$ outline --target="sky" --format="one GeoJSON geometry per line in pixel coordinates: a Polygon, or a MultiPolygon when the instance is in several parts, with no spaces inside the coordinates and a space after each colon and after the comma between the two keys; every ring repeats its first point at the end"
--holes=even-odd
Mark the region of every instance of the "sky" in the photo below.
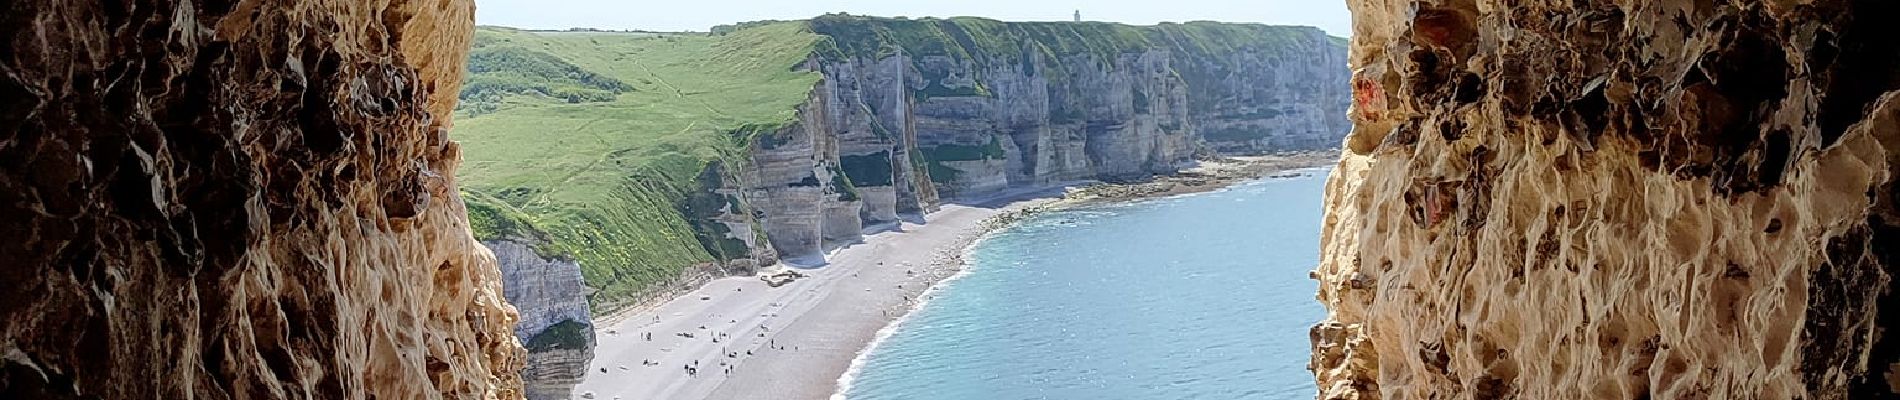
{"type": "Polygon", "coordinates": [[[533,29],[561,29],[580,27],[620,30],[677,31],[706,31],[712,26],[737,22],[772,19],[805,19],[831,12],[845,12],[856,15],[924,17],[977,16],[1010,21],[1071,21],[1076,10],[1081,10],[1084,20],[1149,25],[1165,21],[1181,22],[1199,20],[1317,26],[1338,37],[1350,35],[1350,16],[1342,0],[477,0],[477,23],[533,29]]]}

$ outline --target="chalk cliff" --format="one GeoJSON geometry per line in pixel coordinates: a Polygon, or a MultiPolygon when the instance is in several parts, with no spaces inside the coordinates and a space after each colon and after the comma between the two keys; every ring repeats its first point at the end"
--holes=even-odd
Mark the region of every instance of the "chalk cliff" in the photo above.
{"type": "Polygon", "coordinates": [[[1349,127],[1344,115],[1348,100],[1344,46],[1318,29],[1200,22],[1141,27],[1101,23],[1019,23],[970,18],[911,20],[832,15],[808,22],[821,41],[805,68],[824,74],[795,124],[755,135],[740,184],[747,203],[765,215],[758,226],[777,257],[813,257],[827,247],[858,240],[860,232],[934,209],[940,200],[981,199],[1012,189],[1081,180],[1131,180],[1172,173],[1197,156],[1219,152],[1239,154],[1334,147],[1349,127]]]}
{"type": "Polygon", "coordinates": [[[460,148],[446,137],[472,26],[473,2],[459,0],[362,2],[321,0],[256,3],[131,0],[95,2],[11,1],[0,19],[0,194],[0,287],[0,366],[0,399],[135,398],[507,399],[520,397],[521,347],[511,334],[516,312],[503,301],[495,260],[471,235],[454,179],[460,148]]]}
{"type": "Polygon", "coordinates": [[[1350,0],[1355,17],[1352,50],[1354,101],[1346,153],[1329,182],[1318,295],[1330,316],[1312,329],[1314,370],[1322,399],[1650,399],[1868,399],[1900,396],[1900,301],[1892,288],[1900,254],[1900,41],[1900,3],[1873,0],[1578,2],[1350,0]]]}
{"type": "Polygon", "coordinates": [[[574,386],[584,380],[586,367],[593,357],[594,333],[580,268],[573,260],[537,254],[531,246],[522,244],[530,239],[485,241],[481,243],[492,250],[499,264],[505,295],[509,303],[516,305],[520,318],[512,331],[529,351],[522,372],[525,397],[531,400],[546,399],[568,399],[574,386]]]}
{"type": "Polygon", "coordinates": [[[767,21],[717,29],[712,34],[632,35],[611,33],[553,34],[492,27],[481,28],[470,70],[477,72],[463,96],[485,105],[468,108],[457,134],[471,141],[471,208],[479,236],[503,256],[511,301],[522,310],[521,338],[531,349],[528,377],[531,397],[561,397],[559,388],[585,375],[586,356],[574,349],[535,346],[535,341],[563,320],[586,326],[576,313],[584,295],[598,312],[658,301],[719,275],[748,274],[782,260],[799,265],[822,265],[825,250],[858,241],[865,232],[893,228],[901,221],[920,222],[943,201],[979,200],[1012,190],[1083,180],[1136,180],[1173,172],[1200,156],[1335,147],[1349,129],[1345,114],[1349,99],[1345,43],[1315,28],[1203,22],[1141,26],[1100,23],[1005,22],[976,18],[902,19],[830,15],[806,21],[767,21]],[[588,287],[564,280],[552,291],[545,276],[572,276],[577,269],[588,287]]]}

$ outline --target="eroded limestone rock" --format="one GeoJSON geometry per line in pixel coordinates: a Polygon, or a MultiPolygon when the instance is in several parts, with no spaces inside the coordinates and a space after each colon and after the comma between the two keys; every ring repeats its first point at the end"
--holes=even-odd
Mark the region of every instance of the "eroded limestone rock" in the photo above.
{"type": "Polygon", "coordinates": [[[1896,397],[1900,338],[1882,331],[1900,325],[1900,300],[1891,288],[1900,260],[1900,78],[1900,3],[1874,0],[1796,1],[1591,1],[1557,2],[1353,0],[1354,130],[1328,188],[1319,297],[1331,315],[1314,329],[1314,368],[1322,399],[1649,399],[1863,399],[1896,397]]]}
{"type": "Polygon", "coordinates": [[[402,399],[519,398],[521,349],[511,334],[516,312],[504,302],[493,257],[472,238],[453,178],[460,150],[445,136],[473,23],[471,1],[386,1],[190,2],[134,0],[93,2],[10,1],[0,19],[0,189],[0,287],[0,398],[215,399],[239,398],[402,399]]]}

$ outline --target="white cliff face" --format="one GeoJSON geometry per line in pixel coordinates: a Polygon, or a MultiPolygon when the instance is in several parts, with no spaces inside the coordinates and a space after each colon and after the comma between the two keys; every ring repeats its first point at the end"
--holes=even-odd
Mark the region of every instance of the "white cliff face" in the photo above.
{"type": "Polygon", "coordinates": [[[1187,85],[1171,68],[1172,57],[1164,50],[1125,54],[1106,62],[1088,54],[1054,61],[1035,54],[1025,63],[997,62],[979,67],[973,61],[952,62],[946,57],[924,57],[919,68],[905,72],[919,77],[911,89],[929,92],[932,87],[972,87],[979,95],[929,96],[914,106],[916,149],[930,167],[925,170],[945,198],[981,198],[1012,187],[1044,185],[1080,179],[1132,179],[1173,172],[1178,164],[1191,160],[1196,145],[1185,116],[1187,85]],[[964,81],[967,76],[982,76],[979,80],[964,81]],[[928,76],[944,77],[933,82],[928,76]]]}
{"type": "Polygon", "coordinates": [[[569,260],[544,258],[537,254],[528,246],[514,241],[500,240],[483,242],[496,256],[502,264],[501,270],[504,278],[509,284],[505,288],[505,295],[522,314],[516,329],[517,335],[525,338],[559,322],[569,320],[591,324],[591,317],[583,294],[585,290],[578,264],[569,260]]]}
{"type": "MultiPolygon", "coordinates": [[[[1241,153],[1334,147],[1346,132],[1347,76],[1344,47],[1318,30],[1213,24],[1194,28],[1221,32],[1213,40],[1256,43],[1234,52],[1210,51],[1165,40],[1125,42],[1106,47],[1083,43],[1039,43],[1033,33],[1014,36],[1022,51],[985,50],[1012,54],[987,54],[892,47],[841,55],[818,50],[800,68],[824,74],[792,122],[775,128],[751,126],[733,134],[750,138],[749,148],[701,171],[699,190],[679,206],[705,247],[721,264],[693,266],[674,281],[659,285],[632,302],[656,300],[721,274],[747,274],[783,259],[799,265],[821,265],[825,250],[859,241],[866,230],[885,229],[900,221],[920,222],[943,201],[983,199],[1014,188],[1043,186],[1081,180],[1137,180],[1170,173],[1212,150],[1241,153]]],[[[531,350],[527,375],[531,397],[562,393],[584,374],[588,353],[544,346],[548,332],[564,332],[563,322],[588,323],[577,264],[537,257],[528,247],[512,242],[490,243],[502,262],[511,300],[523,311],[519,335],[531,350]]],[[[861,26],[820,35],[847,35],[874,30],[861,26]]],[[[1100,32],[1099,41],[1125,41],[1100,32]]],[[[1119,27],[1121,33],[1148,28],[1119,27]]]]}
{"type": "Polygon", "coordinates": [[[586,367],[593,357],[593,343],[592,324],[579,265],[571,260],[543,258],[526,245],[508,239],[483,242],[495,255],[499,263],[506,297],[519,311],[521,316],[514,333],[529,349],[526,366],[523,370],[524,393],[529,400],[569,399],[573,387],[585,377],[586,367]],[[578,334],[570,338],[555,336],[578,334]],[[557,329],[558,324],[567,329],[557,329]]]}
{"type": "Polygon", "coordinates": [[[1293,149],[1337,148],[1352,126],[1346,114],[1350,100],[1349,69],[1341,67],[1347,63],[1345,47],[1325,46],[1294,54],[1261,53],[1253,52],[1232,55],[1229,59],[1236,67],[1228,71],[1210,60],[1193,60],[1201,70],[1218,71],[1220,83],[1209,87],[1221,100],[1211,102],[1213,106],[1195,106],[1187,110],[1196,132],[1212,150],[1225,154],[1251,154],[1293,149]]]}
{"type": "Polygon", "coordinates": [[[755,139],[744,165],[735,167],[735,184],[750,209],[725,213],[725,221],[747,212],[778,256],[816,262],[825,249],[859,240],[861,231],[903,219],[919,220],[941,200],[981,199],[1011,189],[1082,180],[1137,180],[1174,172],[1198,156],[1215,152],[1237,154],[1336,147],[1350,127],[1345,115],[1349,99],[1344,46],[1315,29],[1297,32],[1303,38],[1279,52],[1249,50],[1227,54],[1202,54],[1166,48],[1111,53],[1026,51],[1012,58],[913,54],[908,48],[836,57],[815,57],[802,66],[825,74],[801,112],[798,122],[755,139]]]}
{"type": "Polygon", "coordinates": [[[841,135],[830,134],[830,120],[825,116],[831,105],[825,101],[825,89],[819,88],[801,112],[799,122],[773,132],[762,133],[753,140],[746,165],[738,168],[739,183],[743,196],[758,219],[770,244],[781,257],[800,262],[812,257],[820,257],[826,247],[858,240],[861,226],[859,198],[841,180],[838,170],[838,150],[841,135]]]}

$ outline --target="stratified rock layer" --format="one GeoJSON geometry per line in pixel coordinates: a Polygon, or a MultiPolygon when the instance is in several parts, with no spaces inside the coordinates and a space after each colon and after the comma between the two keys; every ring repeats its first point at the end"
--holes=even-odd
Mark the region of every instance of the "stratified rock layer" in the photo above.
{"type": "Polygon", "coordinates": [[[1349,128],[1344,113],[1349,101],[1344,46],[1316,28],[1202,22],[1143,27],[1096,23],[1002,22],[978,19],[908,20],[833,15],[810,20],[811,30],[825,38],[805,68],[824,73],[796,123],[753,140],[737,182],[744,199],[720,218],[740,222],[746,204],[763,216],[751,231],[761,231],[772,249],[750,253],[816,261],[825,248],[858,240],[861,233],[937,208],[939,200],[981,200],[1010,190],[1084,180],[1135,180],[1174,173],[1197,156],[1218,151],[1237,154],[1332,148],[1349,128]]]}
{"type": "Polygon", "coordinates": [[[1900,261],[1900,186],[1900,40],[1900,3],[1885,1],[1581,1],[1547,2],[1354,0],[1354,130],[1328,188],[1319,296],[1331,315],[1313,330],[1313,366],[1322,399],[1677,399],[1890,399],[1900,391],[1900,338],[1882,331],[1900,325],[1900,303],[1891,286],[1900,261]]]}
{"type": "Polygon", "coordinates": [[[520,319],[512,332],[530,348],[522,373],[525,397],[530,400],[569,399],[573,388],[584,379],[588,364],[593,358],[594,332],[580,267],[576,262],[558,257],[544,257],[517,240],[495,240],[481,243],[492,250],[499,264],[505,294],[509,303],[517,307],[520,319]],[[579,329],[569,329],[551,332],[552,328],[563,323],[579,329]]]}
{"type": "Polygon", "coordinates": [[[0,19],[0,198],[0,284],[8,289],[0,299],[0,398],[217,399],[235,398],[408,399],[519,398],[520,345],[513,339],[514,310],[503,302],[494,258],[471,237],[453,179],[459,148],[445,136],[473,23],[471,1],[316,1],[257,3],[145,1],[9,2],[0,19]]]}
{"type": "MultiPolygon", "coordinates": [[[[1136,26],[1091,22],[1005,22],[979,18],[917,19],[828,15],[805,21],[763,21],[716,28],[711,35],[611,34],[587,37],[495,27],[479,29],[461,134],[471,139],[471,206],[482,239],[532,244],[548,254],[579,261],[596,311],[611,311],[654,301],[713,276],[748,274],[784,259],[803,265],[821,264],[827,250],[859,241],[864,232],[894,229],[900,220],[918,223],[942,201],[979,201],[1015,190],[1083,180],[1137,180],[1175,172],[1193,159],[1219,152],[1250,153],[1335,147],[1349,129],[1344,115],[1350,100],[1345,42],[1316,28],[1199,22],[1136,26]],[[571,97],[544,83],[577,83],[571,97]],[[524,143],[540,156],[521,157],[524,143]],[[732,68],[688,68],[701,63],[732,68]],[[547,124],[572,124],[546,132],[547,124]]],[[[542,305],[515,303],[526,311],[542,305]]]]}

